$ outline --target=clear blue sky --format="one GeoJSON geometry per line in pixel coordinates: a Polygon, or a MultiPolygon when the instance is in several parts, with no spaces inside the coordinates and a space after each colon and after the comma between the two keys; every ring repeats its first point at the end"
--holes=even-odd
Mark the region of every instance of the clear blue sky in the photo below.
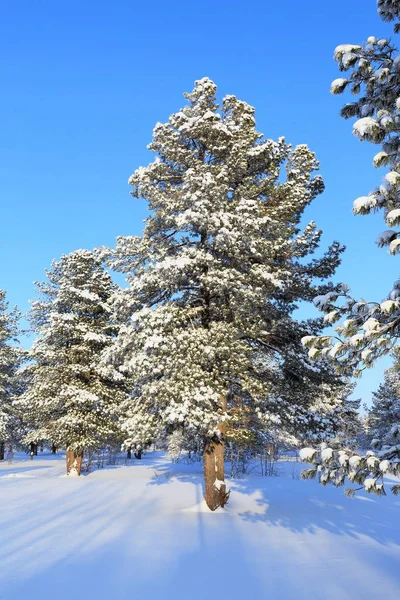
{"type": "MultiPolygon", "coordinates": [[[[127,179],[137,166],[148,163],[149,154],[146,149],[155,122],[164,120],[184,104],[182,93],[192,89],[194,80],[207,75],[219,85],[219,95],[234,94],[256,107],[258,128],[272,139],[284,135],[290,143],[306,143],[318,154],[327,191],[317,199],[307,213],[324,231],[324,244],[337,239],[348,246],[337,278],[350,284],[355,295],[367,299],[383,299],[397,275],[397,260],[373,244],[377,234],[386,227],[379,216],[352,217],[352,200],[369,192],[385,173],[372,168],[373,146],[361,143],[351,135],[351,121],[344,121],[337,115],[344,99],[329,95],[330,82],[339,75],[331,54],[338,43],[360,42],[370,35],[391,36],[391,27],[378,19],[375,0],[289,0],[285,2],[228,0],[184,3],[175,0],[143,2],[128,0],[2,0],[0,8],[0,53],[2,57],[0,108],[1,261],[0,287],[7,290],[10,302],[25,312],[34,293],[33,280],[41,280],[52,259],[78,248],[112,245],[116,235],[140,234],[146,206],[130,198],[127,179]]],[[[381,380],[385,362],[363,377],[357,391],[366,401],[381,380]]]]}

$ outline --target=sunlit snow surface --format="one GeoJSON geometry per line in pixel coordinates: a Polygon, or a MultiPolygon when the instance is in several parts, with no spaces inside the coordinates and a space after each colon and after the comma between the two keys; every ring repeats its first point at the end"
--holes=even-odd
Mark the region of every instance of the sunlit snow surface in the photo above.
{"type": "Polygon", "coordinates": [[[325,488],[312,481],[299,480],[300,463],[278,463],[279,477],[262,477],[255,474],[230,482],[231,500],[226,509],[211,513],[202,500],[202,469],[200,464],[172,464],[160,453],[146,454],[142,461],[132,460],[132,465],[103,469],[79,478],[65,478],[63,458],[47,456],[30,461],[22,454],[12,465],[0,464],[0,486],[2,505],[0,513],[0,600],[143,600],[203,600],[220,588],[229,600],[248,598],[259,600],[300,600],[304,599],[343,600],[351,598],[397,600],[400,596],[400,497],[378,498],[361,493],[353,500],[343,497],[343,489],[325,488]]]}

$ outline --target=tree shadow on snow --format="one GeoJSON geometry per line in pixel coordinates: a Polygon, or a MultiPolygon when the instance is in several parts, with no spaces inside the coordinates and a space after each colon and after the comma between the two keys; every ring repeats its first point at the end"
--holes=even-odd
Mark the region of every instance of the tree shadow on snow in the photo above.
{"type": "MultiPolygon", "coordinates": [[[[391,495],[381,498],[358,491],[354,499],[345,497],[342,489],[331,486],[322,487],[317,481],[303,481],[298,478],[279,474],[275,477],[252,475],[237,479],[226,478],[227,485],[231,490],[230,500],[226,508],[217,510],[245,521],[264,524],[270,527],[286,528],[292,532],[316,534],[323,530],[336,535],[346,535],[356,539],[368,537],[383,545],[392,544],[400,545],[400,501],[391,495]]],[[[166,464],[160,461],[159,465],[153,462],[154,474],[147,485],[166,485],[176,481],[193,484],[204,489],[202,463],[188,465],[177,463],[166,464]]]]}
{"type": "MultiPolygon", "coordinates": [[[[213,513],[203,508],[203,471],[201,463],[170,463],[160,452],[131,462],[132,466],[121,479],[104,476],[71,479],[45,480],[39,478],[29,483],[31,506],[26,504],[26,492],[11,497],[7,515],[0,515],[3,547],[7,548],[2,564],[5,573],[12,569],[18,578],[8,580],[0,596],[12,600],[28,597],[32,600],[55,597],[59,600],[90,598],[105,600],[172,598],[198,600],[204,598],[204,586],[196,584],[206,572],[208,589],[217,590],[221,585],[221,555],[229,577],[223,577],[223,592],[233,600],[250,597],[256,600],[286,598],[299,600],[313,595],[303,583],[304,564],[308,574],[315,572],[312,551],[309,563],[295,563],[293,556],[301,556],[302,546],[290,547],[294,543],[311,544],[308,535],[317,536],[322,532],[364,541],[367,554],[361,554],[367,568],[371,564],[383,574],[397,573],[394,556],[368,543],[370,538],[384,545],[400,545],[400,502],[393,498],[377,498],[361,495],[352,500],[343,497],[343,489],[323,488],[315,482],[304,482],[289,476],[265,477],[254,475],[226,481],[232,492],[228,506],[213,513]],[[263,578],[268,565],[262,561],[274,560],[268,580],[263,578]],[[294,538],[290,532],[307,534],[294,538]]],[[[336,575],[330,577],[330,586],[336,585],[336,575]]],[[[342,597],[339,590],[334,597],[342,597]]]]}
{"type": "MultiPolygon", "coordinates": [[[[0,469],[0,478],[18,478],[22,473],[21,478],[24,476],[22,475],[30,472],[30,474],[43,469],[47,469],[48,467],[44,465],[36,465],[32,464],[29,466],[25,466],[21,467],[17,465],[11,463],[10,465],[7,464],[3,465],[7,468],[0,469]]],[[[34,475],[31,476],[34,477],[34,475]]]]}
{"type": "Polygon", "coordinates": [[[239,510],[238,514],[243,520],[258,523],[264,523],[270,527],[286,528],[293,532],[316,534],[323,530],[336,535],[345,535],[358,539],[369,537],[381,544],[400,544],[400,504],[392,497],[380,498],[358,492],[353,500],[344,496],[343,489],[330,486],[323,487],[317,482],[296,480],[292,481],[262,477],[253,479],[231,481],[231,493],[232,503],[240,503],[239,498],[235,499],[236,494],[244,495],[253,498],[258,510],[239,510]]]}

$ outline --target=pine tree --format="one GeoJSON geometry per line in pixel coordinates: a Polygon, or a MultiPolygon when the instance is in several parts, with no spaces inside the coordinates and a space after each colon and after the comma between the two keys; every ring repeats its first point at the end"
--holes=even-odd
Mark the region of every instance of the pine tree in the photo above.
{"type": "Polygon", "coordinates": [[[350,448],[354,450],[358,450],[360,437],[363,431],[362,423],[359,411],[361,403],[361,399],[354,399],[349,396],[354,390],[355,385],[348,385],[344,390],[344,398],[335,412],[335,416],[337,431],[335,436],[340,445],[350,448]]]}
{"type": "Polygon", "coordinates": [[[5,292],[0,289],[0,460],[4,460],[5,444],[12,444],[19,440],[21,433],[21,422],[19,414],[13,403],[21,390],[18,374],[18,370],[21,365],[23,358],[23,353],[17,344],[19,312],[15,309],[9,312],[5,292]]]}
{"type": "Polygon", "coordinates": [[[97,449],[119,441],[121,433],[118,425],[119,408],[126,396],[126,384],[124,376],[110,366],[105,366],[100,360],[102,353],[114,343],[117,331],[111,308],[111,299],[117,288],[92,252],[83,249],[61,257],[58,262],[53,261],[51,268],[47,273],[48,281],[37,284],[39,299],[33,302],[29,317],[34,330],[38,336],[29,353],[31,362],[28,367],[29,387],[18,402],[24,412],[30,430],[25,439],[26,443],[50,442],[53,446],[67,449],[67,473],[80,473],[84,450],[97,449]]]}
{"type": "MultiPolygon", "coordinates": [[[[264,138],[255,128],[254,108],[231,95],[224,97],[220,108],[216,102],[216,85],[206,78],[196,82],[193,93],[185,94],[188,104],[165,124],[156,124],[150,148],[157,156],[147,167],[140,167],[130,178],[134,197],[147,200],[150,211],[142,237],[119,237],[115,252],[104,250],[111,266],[127,275],[131,288],[122,291],[116,305],[124,325],[108,358],[127,369],[135,383],[129,418],[125,421],[128,445],[147,443],[165,431],[171,435],[176,428],[203,439],[205,486],[205,499],[211,510],[224,505],[228,498],[224,477],[224,440],[240,405],[253,421],[273,428],[277,418],[294,426],[296,418],[307,426],[310,422],[309,408],[315,398],[303,394],[310,389],[301,382],[307,359],[301,351],[300,340],[303,334],[320,331],[321,321],[311,321],[295,327],[291,314],[299,300],[310,300],[315,294],[335,290],[334,285],[314,282],[330,277],[338,264],[342,248],[336,243],[320,258],[306,262],[306,257],[318,247],[321,233],[312,222],[302,232],[299,225],[304,210],[323,189],[322,177],[312,175],[319,166],[313,154],[304,144],[293,148],[281,138],[276,142],[264,138]],[[295,386],[286,385],[283,372],[297,382],[298,394],[291,398],[295,386]],[[274,383],[269,380],[272,371],[279,371],[274,383]],[[300,349],[301,358],[296,364],[296,353],[300,349]]],[[[308,364],[305,372],[320,383],[323,379],[315,365],[308,364]]]]}
{"type": "MultiPolygon", "coordinates": [[[[384,177],[380,186],[369,194],[354,200],[353,211],[357,216],[382,211],[388,229],[378,236],[377,244],[382,247],[388,247],[391,254],[396,255],[400,250],[400,232],[395,229],[400,223],[400,56],[397,49],[390,40],[370,36],[365,45],[351,44],[342,44],[335,49],[334,57],[341,71],[352,71],[348,77],[336,79],[331,86],[332,94],[338,94],[348,89],[360,98],[343,106],[341,113],[344,118],[358,117],[353,126],[353,132],[360,140],[382,145],[382,149],[374,158],[374,167],[388,166],[390,170],[384,177]]],[[[343,286],[339,292],[321,296],[315,299],[315,303],[325,314],[326,322],[333,323],[343,320],[336,330],[338,335],[331,336],[307,337],[304,342],[313,357],[328,356],[334,359],[341,370],[351,375],[360,376],[363,370],[373,365],[377,358],[391,352],[400,338],[400,281],[395,281],[393,288],[384,301],[358,301],[352,297],[347,286],[343,286]]],[[[398,21],[400,16],[399,2],[391,0],[378,0],[378,12],[385,21],[398,21]]],[[[395,32],[400,31],[398,22],[395,27],[395,32]]]]}
{"type": "Polygon", "coordinates": [[[399,365],[397,362],[394,367],[385,371],[384,382],[379,387],[377,391],[373,393],[373,402],[368,414],[368,418],[371,438],[376,441],[385,439],[388,433],[396,424],[400,424],[400,388],[399,365]]]}
{"type": "MultiPolygon", "coordinates": [[[[400,102],[399,98],[400,80],[400,55],[391,41],[370,36],[365,45],[347,44],[338,46],[335,50],[334,57],[341,71],[352,71],[349,77],[337,79],[332,83],[331,90],[333,94],[338,94],[349,88],[354,95],[359,95],[358,100],[344,106],[341,113],[344,118],[358,117],[353,127],[353,132],[360,140],[382,145],[382,149],[374,158],[374,167],[389,166],[390,170],[384,177],[381,185],[367,196],[360,197],[354,201],[353,210],[355,214],[362,215],[383,210],[385,222],[391,228],[379,235],[377,242],[380,247],[388,247],[393,256],[400,251],[400,232],[395,229],[400,223],[400,102]]],[[[364,369],[372,366],[379,357],[392,352],[397,362],[399,354],[398,342],[400,338],[400,281],[395,281],[392,290],[383,302],[355,301],[346,285],[340,291],[316,297],[315,303],[325,314],[325,321],[332,323],[345,319],[336,329],[337,336],[306,336],[303,340],[304,345],[309,348],[309,356],[316,358],[329,356],[335,361],[339,372],[360,376],[364,369]]],[[[303,452],[304,459],[314,463],[314,468],[304,472],[304,478],[318,476],[322,484],[344,485],[346,477],[352,482],[359,483],[366,491],[381,495],[385,495],[384,474],[400,475],[399,451],[400,423],[393,423],[389,429],[380,431],[382,446],[374,451],[368,451],[365,456],[343,450],[306,448],[303,452]]],[[[378,0],[378,12],[384,21],[396,21],[394,32],[400,32],[400,7],[397,0],[378,0]]],[[[396,494],[400,494],[400,485],[394,485],[391,490],[396,494]]],[[[345,492],[352,496],[355,490],[350,488],[345,492]]],[[[385,393],[390,391],[386,386],[385,393]]]]}
{"type": "MultiPolygon", "coordinates": [[[[338,439],[329,444],[323,444],[318,448],[308,447],[300,450],[300,457],[306,462],[312,463],[313,467],[302,472],[303,479],[313,479],[317,477],[322,485],[331,484],[335,486],[343,486],[347,478],[350,483],[358,484],[359,488],[345,488],[345,494],[352,498],[355,492],[362,489],[380,496],[386,495],[385,482],[385,475],[400,476],[400,463],[399,458],[400,422],[399,381],[398,372],[393,368],[385,372],[385,381],[374,394],[373,404],[366,418],[355,418],[354,409],[358,409],[359,401],[346,401],[338,416],[339,434],[338,439]],[[363,454],[359,453],[365,446],[374,448],[363,454]],[[357,433],[356,443],[350,438],[357,433]]],[[[400,494],[400,484],[391,485],[391,491],[396,495],[400,494]]]]}

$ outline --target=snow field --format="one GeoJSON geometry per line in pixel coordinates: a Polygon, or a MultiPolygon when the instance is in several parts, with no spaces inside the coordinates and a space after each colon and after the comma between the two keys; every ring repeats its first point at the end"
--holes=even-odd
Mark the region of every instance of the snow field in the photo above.
{"type": "Polygon", "coordinates": [[[228,508],[211,513],[202,502],[202,464],[173,464],[161,453],[152,453],[128,466],[106,468],[78,478],[66,478],[63,457],[42,456],[31,462],[21,455],[12,465],[0,464],[0,484],[2,503],[0,515],[0,536],[2,552],[0,576],[0,600],[69,600],[182,599],[199,600],[219,591],[232,600],[250,598],[257,600],[300,600],[304,599],[343,600],[354,598],[396,600],[400,592],[400,499],[393,497],[381,499],[361,494],[351,501],[343,496],[343,489],[324,488],[315,482],[304,482],[299,479],[300,463],[278,463],[279,477],[250,476],[229,482],[232,492],[228,508]]]}

